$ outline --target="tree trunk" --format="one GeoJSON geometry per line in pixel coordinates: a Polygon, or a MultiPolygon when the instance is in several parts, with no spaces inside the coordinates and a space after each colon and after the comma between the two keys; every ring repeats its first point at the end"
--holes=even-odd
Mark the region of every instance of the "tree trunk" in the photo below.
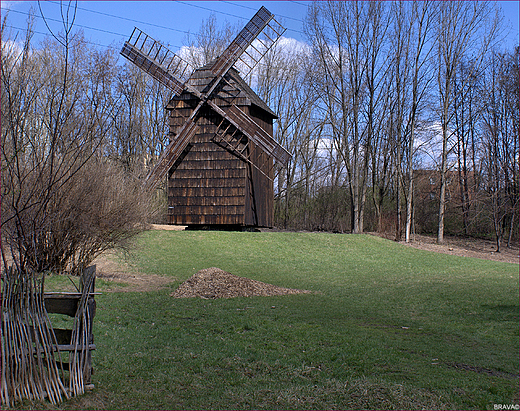
{"type": "MultiPolygon", "coordinates": [[[[438,220],[438,224],[437,243],[442,244],[444,241],[444,230],[445,208],[446,199],[447,171],[447,164],[448,142],[448,132],[446,128],[443,123],[443,128],[442,132],[443,136],[443,141],[441,165],[440,174],[440,188],[439,203],[438,220]]],[[[447,115],[447,107],[446,109],[446,117],[447,115]]]]}
{"type": "Polygon", "coordinates": [[[408,192],[406,208],[406,219],[405,238],[405,242],[408,243],[410,242],[411,229],[412,223],[412,215],[413,193],[413,169],[409,164],[408,192]]]}
{"type": "Polygon", "coordinates": [[[397,142],[397,148],[396,171],[396,218],[395,237],[395,241],[400,241],[402,236],[401,221],[401,152],[400,145],[399,136],[397,136],[398,141],[397,142]]]}

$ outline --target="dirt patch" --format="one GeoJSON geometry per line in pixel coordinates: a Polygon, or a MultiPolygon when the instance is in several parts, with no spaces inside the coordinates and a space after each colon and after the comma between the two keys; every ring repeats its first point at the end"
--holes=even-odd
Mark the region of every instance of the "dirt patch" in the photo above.
{"type": "Polygon", "coordinates": [[[153,229],[157,230],[176,231],[183,231],[185,230],[187,226],[174,225],[160,224],[151,224],[152,228],[153,229]]]}
{"type": "MultiPolygon", "coordinates": [[[[92,264],[96,264],[96,276],[100,279],[107,280],[107,284],[103,284],[103,292],[138,292],[155,291],[166,287],[177,280],[175,277],[164,277],[152,274],[141,273],[138,269],[125,262],[120,262],[114,254],[108,252],[98,257],[92,264]]],[[[167,225],[151,224],[152,229],[156,230],[177,231],[185,230],[186,226],[167,225]]]]}
{"type": "MultiPolygon", "coordinates": [[[[452,255],[485,259],[489,260],[519,264],[520,260],[519,255],[519,249],[518,245],[508,249],[505,245],[502,245],[500,254],[496,252],[496,245],[494,241],[480,239],[446,236],[443,244],[437,244],[435,236],[415,235],[409,243],[402,241],[399,243],[415,248],[435,252],[452,255]]],[[[371,233],[370,234],[389,239],[395,239],[390,234],[371,233]]]]}
{"type": "Polygon", "coordinates": [[[152,274],[146,274],[142,273],[137,269],[124,262],[117,262],[114,256],[109,254],[100,256],[92,263],[96,265],[96,277],[108,281],[103,284],[102,292],[139,292],[154,291],[166,287],[177,279],[172,277],[163,277],[152,274]]]}
{"type": "Polygon", "coordinates": [[[309,293],[311,291],[293,289],[280,287],[254,280],[234,275],[214,267],[199,271],[179,286],[171,295],[173,298],[183,298],[198,297],[206,299],[261,296],[270,296],[294,294],[309,293]]]}

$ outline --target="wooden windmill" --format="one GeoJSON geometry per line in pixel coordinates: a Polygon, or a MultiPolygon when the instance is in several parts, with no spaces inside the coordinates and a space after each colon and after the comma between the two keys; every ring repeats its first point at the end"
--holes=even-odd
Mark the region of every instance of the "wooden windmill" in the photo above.
{"type": "Polygon", "coordinates": [[[220,56],[210,63],[194,71],[178,56],[136,28],[123,47],[121,54],[175,93],[167,107],[170,112],[170,142],[147,177],[146,184],[151,191],[168,174],[168,223],[192,226],[273,226],[273,159],[285,167],[291,155],[272,138],[272,121],[277,117],[247,85],[234,66],[246,67],[248,74],[275,43],[285,30],[263,6],[246,25],[220,56]]]}

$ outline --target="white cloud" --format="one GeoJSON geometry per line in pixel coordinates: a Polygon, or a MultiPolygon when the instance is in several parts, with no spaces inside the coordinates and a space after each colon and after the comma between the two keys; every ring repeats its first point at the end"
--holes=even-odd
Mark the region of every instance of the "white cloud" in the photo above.
{"type": "Polygon", "coordinates": [[[2,49],[2,55],[5,56],[9,56],[12,58],[18,58],[23,51],[23,45],[22,43],[11,40],[5,40],[7,41],[2,41],[1,45],[2,49]]]}
{"type": "MultiPolygon", "coordinates": [[[[442,157],[443,139],[442,127],[440,122],[434,122],[417,129],[416,128],[415,150],[417,160],[421,168],[428,169],[434,169],[440,167],[442,157]]],[[[448,130],[448,150],[450,150],[448,157],[448,163],[452,165],[456,161],[456,156],[451,151],[455,134],[452,130],[448,130]]]]}
{"type": "Polygon", "coordinates": [[[2,1],[1,4],[2,9],[6,10],[10,10],[14,8],[14,6],[22,2],[20,1],[2,1]]]}
{"type": "Polygon", "coordinates": [[[277,49],[288,54],[311,54],[311,47],[307,44],[293,38],[281,37],[278,41],[277,46],[276,44],[277,49]]]}
{"type": "MultiPolygon", "coordinates": [[[[197,47],[193,46],[182,46],[176,54],[182,59],[190,65],[193,70],[198,68],[198,62],[203,60],[203,52],[202,48],[197,47]]],[[[190,74],[192,73],[187,73],[190,74]]]]}
{"type": "Polygon", "coordinates": [[[336,144],[333,139],[327,138],[320,138],[317,143],[316,147],[317,157],[323,159],[335,158],[337,154],[336,144]]]}

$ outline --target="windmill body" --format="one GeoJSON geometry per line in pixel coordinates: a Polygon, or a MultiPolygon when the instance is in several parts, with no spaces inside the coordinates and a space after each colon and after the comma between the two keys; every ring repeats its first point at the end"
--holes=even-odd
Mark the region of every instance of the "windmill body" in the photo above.
{"type": "Polygon", "coordinates": [[[136,28],[120,53],[174,92],[174,96],[167,107],[170,113],[170,144],[161,155],[146,180],[147,187],[152,190],[167,174],[168,178],[168,217],[170,223],[194,226],[270,227],[273,223],[273,160],[285,166],[290,158],[290,154],[272,138],[275,115],[269,108],[246,84],[233,66],[239,61],[251,70],[276,42],[285,30],[275,20],[268,10],[263,6],[247,24],[222,54],[209,64],[194,71],[187,82],[180,80],[187,70],[187,66],[182,59],[136,28]],[[261,33],[264,37],[263,41],[258,38],[261,33]]]}
{"type": "MultiPolygon", "coordinates": [[[[168,172],[168,223],[173,224],[204,227],[222,226],[227,228],[242,227],[271,227],[273,223],[273,159],[253,143],[246,145],[233,139],[231,141],[246,149],[243,154],[249,161],[244,160],[230,151],[225,142],[226,135],[219,137],[217,131],[222,118],[210,108],[201,108],[197,131],[184,151],[168,172]]],[[[272,134],[273,120],[277,117],[262,100],[248,87],[235,70],[231,69],[226,76],[226,86],[215,95],[214,101],[223,109],[227,109],[229,96],[233,96],[234,103],[268,133],[272,134]]],[[[170,117],[170,136],[174,140],[198,101],[190,92],[185,92],[171,100],[167,107],[170,117]]],[[[195,71],[189,82],[196,88],[205,88],[212,79],[212,74],[206,67],[195,71]]]]}

